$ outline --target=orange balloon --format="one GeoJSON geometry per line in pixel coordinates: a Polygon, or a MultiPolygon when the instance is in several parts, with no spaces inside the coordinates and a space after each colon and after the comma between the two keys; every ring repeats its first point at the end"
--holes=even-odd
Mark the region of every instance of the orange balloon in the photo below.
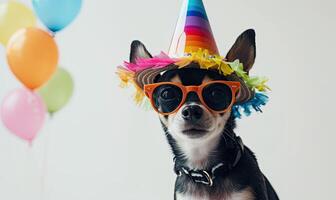
{"type": "Polygon", "coordinates": [[[15,75],[27,88],[31,89],[35,89],[39,87],[48,81],[56,70],[58,61],[58,49],[55,41],[52,36],[48,33],[40,29],[31,27],[27,28],[21,29],[14,34],[10,39],[7,45],[7,57],[8,63],[12,71],[15,75]]]}

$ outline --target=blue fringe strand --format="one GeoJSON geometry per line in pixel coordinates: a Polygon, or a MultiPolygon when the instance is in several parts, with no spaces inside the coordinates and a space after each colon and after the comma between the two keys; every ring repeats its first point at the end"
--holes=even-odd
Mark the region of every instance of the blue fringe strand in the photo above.
{"type": "Polygon", "coordinates": [[[266,94],[262,93],[255,93],[255,94],[254,98],[247,102],[240,104],[235,104],[232,109],[232,111],[235,117],[240,119],[242,116],[242,111],[246,116],[250,116],[253,110],[257,112],[262,112],[261,107],[266,105],[269,99],[269,98],[266,94]]]}

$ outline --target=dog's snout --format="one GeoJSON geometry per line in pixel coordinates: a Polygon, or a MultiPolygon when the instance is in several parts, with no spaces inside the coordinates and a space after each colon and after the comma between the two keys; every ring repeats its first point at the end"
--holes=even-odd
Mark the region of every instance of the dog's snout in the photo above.
{"type": "Polygon", "coordinates": [[[182,112],[182,116],[184,120],[192,122],[195,122],[201,119],[203,114],[203,110],[200,106],[196,105],[190,105],[183,108],[182,112]]]}

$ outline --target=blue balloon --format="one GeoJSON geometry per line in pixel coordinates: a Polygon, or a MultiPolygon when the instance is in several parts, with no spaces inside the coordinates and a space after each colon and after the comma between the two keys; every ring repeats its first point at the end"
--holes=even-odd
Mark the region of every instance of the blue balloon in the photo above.
{"type": "Polygon", "coordinates": [[[33,0],[33,6],[35,11],[40,19],[44,24],[47,28],[53,32],[57,32],[61,30],[67,26],[75,19],[79,12],[81,7],[82,1],[83,0],[33,0]]]}

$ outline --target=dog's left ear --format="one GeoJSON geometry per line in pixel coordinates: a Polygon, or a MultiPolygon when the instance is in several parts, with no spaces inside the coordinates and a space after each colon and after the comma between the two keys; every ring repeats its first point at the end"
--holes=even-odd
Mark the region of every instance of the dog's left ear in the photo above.
{"type": "Polygon", "coordinates": [[[135,63],[137,59],[144,58],[152,58],[152,55],[149,53],[144,44],[137,40],[134,40],[131,45],[130,60],[131,63],[135,63]]]}
{"type": "Polygon", "coordinates": [[[255,33],[256,32],[252,29],[248,29],[240,35],[228,53],[226,57],[227,61],[232,62],[236,60],[237,58],[244,66],[244,71],[248,73],[252,67],[254,63],[256,55],[255,33]]]}

